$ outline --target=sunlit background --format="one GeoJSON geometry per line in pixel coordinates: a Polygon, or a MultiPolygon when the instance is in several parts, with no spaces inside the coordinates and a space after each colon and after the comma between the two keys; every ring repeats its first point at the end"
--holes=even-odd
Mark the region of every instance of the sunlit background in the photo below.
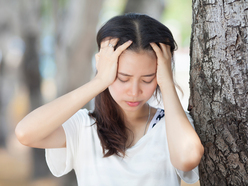
{"type": "MultiPolygon", "coordinates": [[[[76,88],[90,80],[95,74],[94,58],[93,57],[97,50],[95,37],[98,29],[111,17],[128,12],[134,12],[145,13],[157,19],[166,25],[172,32],[178,45],[178,49],[175,53],[175,65],[176,71],[175,76],[177,82],[183,90],[184,94],[178,93],[182,104],[185,110],[187,110],[188,99],[189,95],[189,50],[191,27],[191,0],[7,0],[0,0],[0,186],[76,186],[74,173],[72,173],[62,178],[56,178],[52,176],[48,169],[44,159],[44,150],[28,148],[20,144],[17,140],[14,134],[14,129],[17,124],[27,113],[43,104],[52,100],[76,88]]],[[[85,106],[90,109],[92,108],[92,103],[85,106]]],[[[188,185],[183,182],[182,185],[188,185]]]]}

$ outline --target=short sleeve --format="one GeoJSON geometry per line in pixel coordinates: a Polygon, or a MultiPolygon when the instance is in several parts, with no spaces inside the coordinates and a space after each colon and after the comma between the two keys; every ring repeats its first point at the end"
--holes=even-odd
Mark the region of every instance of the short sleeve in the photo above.
{"type": "Polygon", "coordinates": [[[80,140],[80,136],[79,134],[81,130],[82,132],[82,126],[86,125],[88,121],[86,120],[89,118],[88,114],[88,110],[84,109],[80,110],[65,122],[62,126],[64,130],[66,137],[66,148],[61,148],[47,149],[45,150],[46,160],[48,166],[51,172],[54,176],[59,177],[66,174],[72,170],[74,166],[74,162],[80,140]]]}
{"type": "MultiPolygon", "coordinates": [[[[196,167],[190,171],[186,172],[176,169],[176,171],[180,178],[184,181],[189,184],[192,184],[198,181],[199,179],[199,177],[198,166],[196,167]]],[[[194,126],[193,120],[189,113],[187,112],[185,112],[187,117],[188,117],[189,120],[194,129],[195,129],[194,126]]]]}
{"type": "Polygon", "coordinates": [[[198,166],[193,169],[193,170],[186,172],[176,169],[176,171],[180,178],[185,182],[189,184],[191,184],[196,183],[199,179],[198,166]]]}

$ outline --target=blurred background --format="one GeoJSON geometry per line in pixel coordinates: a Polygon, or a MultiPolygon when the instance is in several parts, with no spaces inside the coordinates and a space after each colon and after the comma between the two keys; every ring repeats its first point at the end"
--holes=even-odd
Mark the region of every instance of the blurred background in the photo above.
{"type": "MultiPolygon", "coordinates": [[[[44,150],[28,148],[20,144],[17,140],[14,133],[15,126],[27,113],[43,104],[48,102],[76,88],[89,81],[95,75],[94,60],[93,56],[97,51],[96,41],[95,37],[98,29],[111,17],[128,12],[134,12],[145,13],[157,19],[166,25],[172,32],[178,45],[178,49],[175,54],[176,80],[183,90],[184,96],[179,92],[180,99],[185,110],[187,110],[188,99],[189,95],[189,49],[191,26],[191,0],[7,0],[0,0],[0,186],[76,186],[75,176],[73,172],[61,178],[56,178],[52,176],[46,165],[44,154],[44,150]]],[[[92,108],[92,102],[85,106],[90,109],[92,108]]],[[[182,185],[188,185],[183,182],[182,185]]]]}

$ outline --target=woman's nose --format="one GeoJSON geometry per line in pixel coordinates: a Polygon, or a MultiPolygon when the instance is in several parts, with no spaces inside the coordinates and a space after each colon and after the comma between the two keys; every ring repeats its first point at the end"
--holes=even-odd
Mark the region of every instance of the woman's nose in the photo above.
{"type": "Polygon", "coordinates": [[[130,96],[138,96],[141,92],[139,85],[137,82],[133,82],[129,88],[129,92],[130,96]]]}

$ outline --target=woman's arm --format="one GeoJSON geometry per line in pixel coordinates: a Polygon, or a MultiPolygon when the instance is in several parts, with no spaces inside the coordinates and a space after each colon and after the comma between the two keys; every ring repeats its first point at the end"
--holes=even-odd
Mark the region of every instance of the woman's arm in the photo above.
{"type": "Polygon", "coordinates": [[[104,90],[115,80],[117,71],[117,63],[119,55],[131,44],[131,42],[127,42],[120,46],[115,50],[107,45],[111,42],[115,46],[118,40],[119,39],[113,39],[102,42],[101,51],[96,55],[97,67],[98,72],[95,78],[89,82],[73,91],[67,94],[56,99],[55,100],[36,109],[30,113],[19,122],[16,128],[15,132],[18,139],[21,143],[27,146],[39,148],[58,148],[66,146],[66,140],[64,131],[61,125],[93,98],[104,90]]]}
{"type": "Polygon", "coordinates": [[[61,147],[65,147],[65,134],[63,130],[61,125],[93,98],[102,91],[106,88],[99,79],[93,79],[93,80],[79,88],[51,102],[40,107],[33,111],[21,120],[18,124],[15,131],[18,139],[22,144],[33,147],[42,148],[61,147]]]}
{"type": "Polygon", "coordinates": [[[197,134],[191,125],[182,107],[175,88],[173,78],[171,67],[171,57],[170,46],[164,44],[160,44],[161,49],[155,44],[151,44],[157,56],[157,80],[161,90],[162,94],[165,112],[165,116],[167,137],[170,154],[170,158],[173,165],[176,168],[183,171],[189,171],[196,167],[199,164],[204,151],[204,149],[199,138],[197,134]]]}

